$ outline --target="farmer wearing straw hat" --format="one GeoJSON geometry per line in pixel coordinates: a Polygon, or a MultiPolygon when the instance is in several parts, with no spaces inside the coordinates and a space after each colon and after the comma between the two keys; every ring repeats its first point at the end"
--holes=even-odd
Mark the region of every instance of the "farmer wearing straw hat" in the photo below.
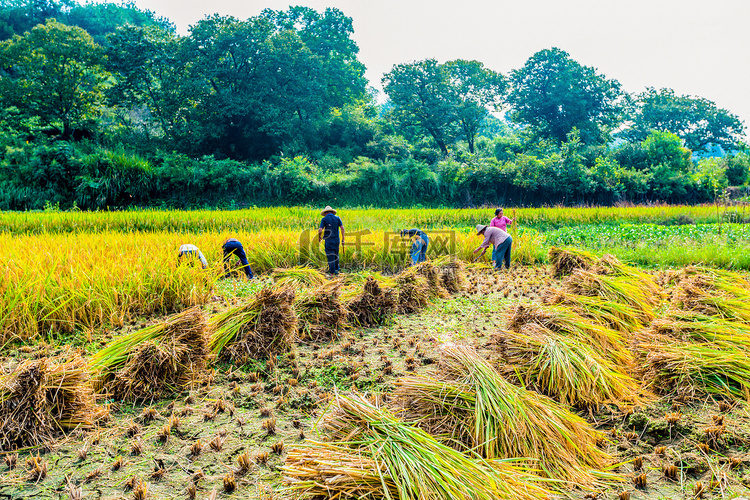
{"type": "Polygon", "coordinates": [[[318,232],[318,241],[325,240],[325,251],[330,275],[339,275],[339,246],[344,244],[345,236],[345,231],[343,223],[340,218],[336,215],[336,211],[330,206],[326,206],[321,213],[323,217],[320,224],[318,232]],[[339,230],[341,235],[339,240],[339,230]]]}
{"type": "Polygon", "coordinates": [[[511,255],[512,237],[506,232],[498,228],[479,224],[476,227],[477,235],[484,235],[484,242],[473,252],[475,254],[481,251],[480,257],[486,252],[490,245],[494,245],[494,249],[492,255],[492,259],[495,263],[495,269],[502,269],[503,259],[507,268],[510,268],[511,255]]]}

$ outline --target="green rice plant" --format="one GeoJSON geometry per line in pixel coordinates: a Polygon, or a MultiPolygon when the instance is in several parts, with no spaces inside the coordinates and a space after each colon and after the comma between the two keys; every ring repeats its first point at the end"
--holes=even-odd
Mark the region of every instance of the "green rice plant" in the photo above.
{"type": "Polygon", "coordinates": [[[750,324],[727,320],[723,318],[678,310],[669,310],[665,317],[655,320],[650,327],[650,331],[659,335],[667,335],[683,341],[708,342],[718,345],[725,345],[750,351],[750,324]]]}
{"type": "Polygon", "coordinates": [[[403,402],[406,417],[434,435],[443,436],[448,444],[458,445],[461,450],[478,453],[486,459],[525,457],[543,476],[559,480],[570,486],[595,487],[608,475],[601,471],[613,462],[612,457],[596,446],[603,436],[581,418],[549,398],[512,384],[470,348],[463,346],[452,346],[444,350],[441,364],[433,377],[420,376],[402,379],[397,384],[396,396],[403,402]]]}
{"type": "Polygon", "coordinates": [[[750,353],[746,349],[724,343],[675,341],[672,337],[655,334],[643,334],[635,347],[644,354],[647,369],[645,377],[653,388],[663,394],[676,393],[680,399],[689,399],[711,395],[723,397],[750,399],[750,353]]]}
{"type": "Polygon", "coordinates": [[[569,308],[578,315],[619,332],[626,333],[633,332],[643,327],[639,312],[630,305],[611,301],[598,297],[591,297],[573,294],[557,289],[549,288],[543,296],[545,304],[563,306],[569,308]]]}
{"type": "Polygon", "coordinates": [[[282,469],[289,487],[301,497],[316,498],[321,496],[340,498],[382,498],[408,500],[434,499],[519,500],[549,498],[550,492],[544,488],[542,479],[520,460],[485,460],[475,455],[469,456],[440,443],[428,433],[403,421],[392,412],[376,405],[361,396],[337,394],[334,406],[319,427],[340,443],[337,448],[313,445],[301,449],[296,447],[288,451],[292,458],[282,469]],[[379,485],[373,480],[376,476],[381,480],[379,485]],[[352,454],[346,457],[346,449],[352,454]],[[361,474],[363,468],[369,473],[361,474]]]}
{"type": "Polygon", "coordinates": [[[623,367],[630,367],[633,362],[633,357],[627,347],[627,341],[622,331],[617,331],[578,315],[573,308],[562,305],[540,305],[532,303],[519,303],[507,313],[508,327],[512,330],[519,332],[528,325],[537,324],[573,341],[590,346],[598,351],[606,353],[606,357],[623,367]]]}
{"type": "Polygon", "coordinates": [[[580,407],[598,407],[606,402],[620,405],[636,403],[643,401],[639,382],[622,370],[623,366],[612,360],[600,347],[554,331],[538,324],[530,323],[520,329],[520,333],[508,332],[501,336],[502,353],[509,366],[508,370],[514,370],[522,384],[554,398],[562,404],[580,407]]]}

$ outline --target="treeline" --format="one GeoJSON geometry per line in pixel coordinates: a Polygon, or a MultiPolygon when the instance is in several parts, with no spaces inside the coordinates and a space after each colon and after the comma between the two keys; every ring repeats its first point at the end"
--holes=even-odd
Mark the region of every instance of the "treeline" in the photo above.
{"type": "Polygon", "coordinates": [[[37,209],[45,207],[96,209],[134,206],[219,207],[318,203],[373,206],[514,204],[611,204],[620,201],[694,203],[716,200],[727,186],[746,183],[749,165],[741,120],[704,98],[677,95],[669,89],[650,89],[636,96],[623,92],[618,82],[576,62],[561,49],[547,49],[532,55],[523,67],[504,75],[485,67],[481,62],[459,60],[440,63],[431,59],[395,65],[381,80],[389,101],[381,106],[370,92],[353,38],[353,21],[335,8],[320,12],[300,6],[284,11],[267,10],[247,21],[213,14],[193,25],[188,36],[178,36],[169,21],[129,4],[82,4],[45,0],[2,0],[0,11],[0,93],[0,209],[37,209]],[[711,149],[730,153],[724,157],[696,160],[694,153],[711,149]]]}

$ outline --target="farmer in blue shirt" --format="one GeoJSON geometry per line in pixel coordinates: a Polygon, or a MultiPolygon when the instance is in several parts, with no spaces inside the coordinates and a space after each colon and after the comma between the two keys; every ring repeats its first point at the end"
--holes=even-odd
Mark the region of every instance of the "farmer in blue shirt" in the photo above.
{"type": "Polygon", "coordinates": [[[326,206],[321,213],[323,217],[320,224],[318,232],[318,241],[325,240],[325,251],[329,268],[329,274],[334,275],[339,274],[339,246],[344,244],[345,234],[343,223],[339,217],[335,215],[336,211],[331,206],[326,206]],[[339,240],[339,229],[341,236],[339,240]]]}
{"type": "Polygon", "coordinates": [[[400,233],[402,237],[409,237],[414,239],[411,248],[410,253],[412,261],[412,265],[416,265],[418,263],[426,261],[426,256],[429,239],[426,233],[418,229],[410,229],[406,230],[401,230],[400,233]]]}

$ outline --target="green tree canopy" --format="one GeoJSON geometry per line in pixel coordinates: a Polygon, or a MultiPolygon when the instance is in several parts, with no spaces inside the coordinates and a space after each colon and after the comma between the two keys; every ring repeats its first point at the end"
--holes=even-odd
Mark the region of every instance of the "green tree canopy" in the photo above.
{"type": "Polygon", "coordinates": [[[393,114],[403,127],[415,127],[431,137],[444,155],[448,154],[447,146],[462,132],[468,143],[470,151],[474,153],[474,141],[483,120],[488,114],[488,108],[498,109],[505,81],[501,75],[486,68],[478,61],[455,60],[440,65],[434,58],[421,61],[397,65],[383,77],[382,81],[385,92],[394,106],[393,114]]]}
{"type": "Polygon", "coordinates": [[[724,109],[718,108],[714,102],[704,98],[676,95],[672,89],[663,88],[659,90],[650,88],[638,96],[634,110],[630,115],[631,126],[622,134],[631,141],[643,141],[653,130],[673,133],[685,141],[685,146],[694,151],[700,151],[710,144],[717,144],[728,150],[737,148],[743,137],[745,127],[737,116],[724,109]]]}
{"type": "Polygon", "coordinates": [[[579,130],[582,141],[587,144],[604,142],[608,132],[620,122],[622,93],[618,80],[608,79],[597,73],[595,68],[583,66],[571,58],[568,53],[558,48],[540,50],[530,58],[522,68],[513,71],[510,78],[510,89],[507,100],[512,109],[510,116],[514,122],[532,127],[538,136],[553,139],[560,143],[564,142],[571,131],[575,128],[579,130]]]}
{"type": "Polygon", "coordinates": [[[63,126],[63,135],[68,136],[74,125],[98,114],[103,100],[103,90],[109,76],[102,66],[103,56],[102,50],[83,29],[64,25],[54,20],[48,20],[45,24],[37,26],[22,36],[17,35],[0,44],[0,103],[5,107],[15,106],[23,110],[30,116],[38,116],[44,123],[63,126]]]}

